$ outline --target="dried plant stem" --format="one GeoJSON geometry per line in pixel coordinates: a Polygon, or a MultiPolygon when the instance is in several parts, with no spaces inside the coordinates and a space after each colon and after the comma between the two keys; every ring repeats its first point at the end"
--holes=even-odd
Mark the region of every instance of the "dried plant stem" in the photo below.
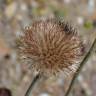
{"type": "Polygon", "coordinates": [[[40,76],[41,75],[37,74],[31,83],[27,91],[26,90],[25,96],[30,96],[30,94],[32,90],[33,87],[40,78],[40,76]]]}
{"type": "Polygon", "coordinates": [[[84,58],[77,70],[75,74],[74,75],[72,80],[66,93],[65,92],[65,96],[68,96],[74,84],[74,83],[80,72],[83,67],[83,66],[88,60],[88,59],[91,55],[91,53],[95,46],[96,42],[96,38],[95,38],[93,43],[91,47],[84,58]]]}

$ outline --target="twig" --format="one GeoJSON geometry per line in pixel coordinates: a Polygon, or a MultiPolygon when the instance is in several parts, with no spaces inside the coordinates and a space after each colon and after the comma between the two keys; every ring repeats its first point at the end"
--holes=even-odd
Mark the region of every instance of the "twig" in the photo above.
{"type": "Polygon", "coordinates": [[[31,90],[32,92],[33,87],[40,78],[40,77],[39,73],[38,76],[37,74],[31,83],[28,89],[25,94],[25,96],[30,96],[31,90]]]}
{"type": "Polygon", "coordinates": [[[92,50],[93,50],[96,43],[96,37],[91,47],[85,56],[83,60],[77,70],[75,74],[74,75],[72,80],[66,93],[65,92],[65,96],[68,96],[71,90],[73,85],[74,85],[74,83],[80,72],[83,67],[83,65],[87,62],[89,57],[90,57],[92,50]]]}

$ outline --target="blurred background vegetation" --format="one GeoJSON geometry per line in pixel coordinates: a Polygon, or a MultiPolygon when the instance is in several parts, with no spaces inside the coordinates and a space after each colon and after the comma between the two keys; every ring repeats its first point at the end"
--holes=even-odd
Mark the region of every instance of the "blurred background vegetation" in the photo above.
{"type": "MultiPolygon", "coordinates": [[[[0,0],[0,87],[4,87],[8,88],[12,91],[13,95],[14,96],[24,96],[25,92],[34,76],[34,75],[29,68],[28,70],[28,65],[22,64],[19,63],[17,59],[16,50],[15,51],[16,47],[15,41],[17,35],[18,37],[20,33],[22,31],[24,27],[32,22],[32,18],[37,17],[45,16],[48,17],[62,17],[66,20],[64,21],[69,21],[78,28],[79,32],[83,37],[84,42],[86,46],[86,52],[90,47],[94,38],[96,38],[96,0],[0,0]]],[[[71,93],[70,96],[96,96],[96,48],[95,48],[92,55],[89,59],[87,63],[84,67],[81,73],[76,81],[71,93]]],[[[38,82],[38,87],[37,85],[35,86],[31,96],[64,96],[65,92],[67,89],[72,77],[69,77],[65,79],[64,79],[63,75],[58,78],[54,78],[44,81],[42,80],[38,82]]]]}

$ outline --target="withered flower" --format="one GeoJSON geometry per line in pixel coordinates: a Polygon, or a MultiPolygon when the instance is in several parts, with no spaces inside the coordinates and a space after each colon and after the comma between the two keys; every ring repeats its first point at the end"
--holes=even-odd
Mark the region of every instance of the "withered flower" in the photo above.
{"type": "Polygon", "coordinates": [[[21,37],[20,35],[19,42],[19,52],[20,56],[24,62],[30,64],[32,68],[32,70],[36,71],[46,76],[55,75],[59,73],[60,72],[64,72],[64,74],[71,73],[69,72],[73,72],[76,70],[76,66],[80,65],[79,64],[80,58],[81,57],[83,52],[82,53],[83,46],[82,42],[80,38],[80,36],[78,36],[77,30],[73,27],[70,24],[58,19],[47,19],[43,20],[42,19],[38,20],[33,20],[33,23],[29,26],[25,28],[25,31],[21,37]]]}

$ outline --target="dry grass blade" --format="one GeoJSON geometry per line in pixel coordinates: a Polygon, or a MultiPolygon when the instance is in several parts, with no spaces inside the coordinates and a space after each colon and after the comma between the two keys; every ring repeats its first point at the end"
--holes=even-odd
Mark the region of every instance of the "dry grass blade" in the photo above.
{"type": "Polygon", "coordinates": [[[68,96],[70,93],[75,81],[77,78],[80,72],[83,67],[83,66],[88,60],[88,59],[91,55],[92,50],[93,50],[96,43],[96,39],[95,39],[91,47],[86,55],[78,68],[75,74],[74,75],[72,80],[66,93],[65,92],[65,96],[68,96]]]}

